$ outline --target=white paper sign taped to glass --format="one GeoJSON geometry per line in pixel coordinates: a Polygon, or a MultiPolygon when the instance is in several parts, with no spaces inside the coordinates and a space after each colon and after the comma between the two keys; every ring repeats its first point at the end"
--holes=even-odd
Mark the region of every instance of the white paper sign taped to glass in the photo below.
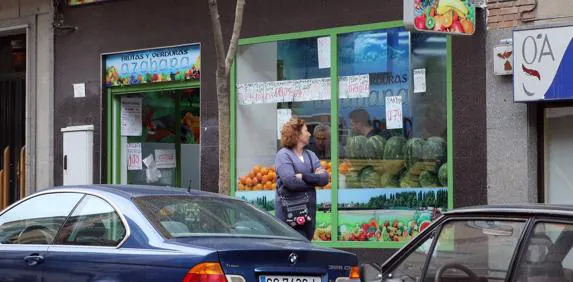
{"type": "Polygon", "coordinates": [[[317,42],[318,58],[319,69],[330,68],[331,66],[331,54],[330,49],[331,41],[329,36],[325,37],[323,37],[317,38],[317,42]]]}
{"type": "Polygon", "coordinates": [[[142,170],[142,150],[141,143],[129,143],[128,142],[127,147],[128,171],[129,170],[142,170]]]}
{"type": "Polygon", "coordinates": [[[291,119],[292,115],[292,110],[290,109],[277,109],[277,139],[280,139],[281,137],[281,130],[284,124],[285,124],[291,119]]]}
{"type": "Polygon", "coordinates": [[[573,75],[573,26],[539,29],[514,31],[513,35],[514,87],[514,100],[518,102],[551,100],[569,100],[573,99],[573,84],[570,79],[573,75]]]}
{"type": "MultiPolygon", "coordinates": [[[[330,78],[318,78],[316,79],[290,80],[284,81],[261,82],[238,84],[237,91],[238,101],[240,105],[288,102],[296,102],[326,100],[330,100],[331,96],[331,82],[330,78]]],[[[359,75],[357,76],[344,76],[339,78],[340,98],[364,98],[369,96],[369,75],[359,75]]]]}
{"type": "Polygon", "coordinates": [[[426,91],[426,71],[423,67],[422,69],[415,69],[413,70],[414,78],[414,93],[425,93],[426,91]]]}
{"type": "Polygon", "coordinates": [[[391,96],[386,98],[386,129],[399,129],[403,128],[402,107],[402,96],[391,96]]]}
{"type": "Polygon", "coordinates": [[[174,149],[156,149],[155,152],[155,157],[156,167],[161,169],[165,169],[176,168],[176,150],[174,149]]]}
{"type": "Polygon", "coordinates": [[[142,98],[121,98],[121,136],[142,136],[142,98]]]}

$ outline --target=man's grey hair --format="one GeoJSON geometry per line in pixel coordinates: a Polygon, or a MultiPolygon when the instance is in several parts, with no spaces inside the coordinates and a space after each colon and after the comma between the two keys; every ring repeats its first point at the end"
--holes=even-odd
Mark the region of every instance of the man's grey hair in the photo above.
{"type": "Polygon", "coordinates": [[[316,126],[315,126],[313,131],[313,135],[314,135],[320,132],[324,132],[330,135],[330,126],[329,126],[325,124],[320,124],[316,126]]]}

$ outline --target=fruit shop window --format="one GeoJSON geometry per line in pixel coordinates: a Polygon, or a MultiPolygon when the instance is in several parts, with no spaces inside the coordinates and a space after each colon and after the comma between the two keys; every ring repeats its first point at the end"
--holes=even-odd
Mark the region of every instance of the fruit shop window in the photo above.
{"type": "Polygon", "coordinates": [[[338,188],[338,240],[345,241],[407,242],[422,230],[436,215],[448,208],[447,159],[447,49],[445,36],[440,36],[411,33],[401,28],[387,29],[341,34],[338,39],[338,63],[340,87],[339,104],[339,142],[338,155],[340,164],[338,188]],[[345,92],[344,80],[356,77],[363,77],[367,91],[345,92]]]}
{"type": "MultiPolygon", "coordinates": [[[[236,136],[237,140],[236,171],[237,177],[235,184],[237,197],[244,199],[274,215],[276,176],[274,168],[275,154],[280,148],[280,132],[282,125],[292,117],[304,119],[312,136],[306,149],[313,151],[319,158],[323,167],[331,174],[331,129],[330,105],[331,91],[330,68],[330,37],[312,37],[240,46],[237,58],[237,81],[236,136]]],[[[317,187],[317,229],[313,241],[330,241],[332,234],[331,230],[332,214],[330,208],[332,182],[324,187],[317,187]]]]}
{"type": "Polygon", "coordinates": [[[276,175],[270,174],[258,176],[255,168],[272,172],[276,153],[280,147],[280,130],[283,124],[292,117],[300,118],[306,121],[308,129],[313,135],[307,148],[315,152],[327,169],[330,162],[330,129],[331,125],[330,112],[330,57],[322,58],[323,48],[330,48],[330,44],[322,46],[324,38],[309,38],[248,45],[239,47],[237,62],[237,174],[240,178],[237,183],[237,191],[275,190],[276,175]]]}

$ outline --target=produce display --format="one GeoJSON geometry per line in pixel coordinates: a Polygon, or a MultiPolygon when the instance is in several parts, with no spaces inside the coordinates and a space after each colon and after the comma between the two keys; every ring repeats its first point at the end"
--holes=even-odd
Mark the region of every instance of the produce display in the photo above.
{"type": "Polygon", "coordinates": [[[432,211],[427,210],[423,211],[414,211],[411,216],[400,217],[382,216],[368,220],[364,222],[358,222],[352,223],[346,222],[340,225],[339,232],[339,237],[341,241],[371,241],[394,242],[400,242],[409,240],[421,232],[431,224],[432,219],[432,211]]]}
{"type": "Polygon", "coordinates": [[[415,0],[415,17],[414,21],[415,25],[418,30],[428,30],[467,34],[473,34],[475,27],[475,10],[474,5],[471,0],[415,0]]]}
{"type": "Polygon", "coordinates": [[[410,188],[423,187],[427,188],[438,187],[447,187],[447,148],[445,140],[440,137],[430,137],[426,139],[418,138],[412,138],[408,140],[401,136],[395,136],[386,140],[382,137],[378,136],[367,138],[363,136],[348,137],[345,149],[347,159],[341,161],[345,168],[340,170],[340,174],[344,176],[345,188],[410,188]]]}
{"type": "Polygon", "coordinates": [[[258,165],[255,165],[248,174],[240,177],[238,182],[237,189],[239,191],[251,191],[272,190],[276,190],[276,178],[277,180],[275,169],[272,167],[266,167],[258,165]]]}
{"type": "MultiPolygon", "coordinates": [[[[276,190],[276,186],[277,176],[274,166],[264,167],[266,166],[255,165],[249,172],[249,173],[238,178],[237,189],[239,191],[253,191],[272,190],[276,190]]],[[[331,162],[323,160],[319,162],[321,163],[321,167],[325,169],[328,173],[329,177],[329,183],[323,187],[316,187],[316,189],[331,189],[332,185],[331,180],[332,175],[332,171],[331,162]]],[[[340,167],[346,170],[350,169],[344,166],[348,165],[346,164],[340,167]]]]}

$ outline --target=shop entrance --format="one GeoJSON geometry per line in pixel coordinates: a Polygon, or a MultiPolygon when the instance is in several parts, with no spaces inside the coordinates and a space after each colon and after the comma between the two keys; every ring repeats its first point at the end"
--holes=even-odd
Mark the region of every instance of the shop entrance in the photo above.
{"type": "Polygon", "coordinates": [[[114,184],[129,184],[165,186],[200,189],[201,185],[200,174],[200,148],[200,104],[201,100],[200,44],[190,44],[154,49],[148,49],[109,54],[103,54],[102,59],[103,71],[105,75],[102,82],[107,92],[106,98],[107,118],[107,182],[114,184]]]}
{"type": "Polygon", "coordinates": [[[545,182],[545,202],[553,204],[573,204],[573,199],[570,197],[573,192],[573,129],[571,125],[573,122],[573,107],[549,107],[545,109],[545,172],[544,176],[545,182]]]}
{"type": "Polygon", "coordinates": [[[182,85],[168,89],[163,89],[155,87],[144,88],[138,91],[123,93],[111,90],[113,109],[112,137],[115,149],[113,153],[112,166],[116,168],[113,173],[113,183],[168,186],[181,187],[197,189],[200,185],[200,91],[199,85],[188,87],[182,85]]]}
{"type": "Polygon", "coordinates": [[[26,38],[25,34],[19,34],[0,37],[0,157],[0,196],[0,210],[24,195],[25,183],[25,133],[26,89],[26,38]]]}

